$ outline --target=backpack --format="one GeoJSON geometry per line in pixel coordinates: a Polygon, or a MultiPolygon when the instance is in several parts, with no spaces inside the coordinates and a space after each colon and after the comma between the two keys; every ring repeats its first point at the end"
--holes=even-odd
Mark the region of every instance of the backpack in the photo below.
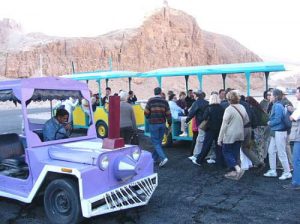
{"type": "Polygon", "coordinates": [[[289,132],[291,129],[292,125],[292,121],[290,119],[291,113],[292,112],[288,111],[287,107],[285,107],[284,110],[283,122],[286,130],[289,132]]]}

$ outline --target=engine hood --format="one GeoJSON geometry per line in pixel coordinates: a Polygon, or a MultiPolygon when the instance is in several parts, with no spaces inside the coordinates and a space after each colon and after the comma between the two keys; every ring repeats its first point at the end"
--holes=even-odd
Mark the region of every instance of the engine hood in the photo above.
{"type": "Polygon", "coordinates": [[[75,142],[60,144],[53,146],[48,147],[48,152],[51,159],[66,161],[71,162],[87,164],[92,165],[96,165],[98,157],[103,153],[113,151],[110,149],[103,149],[102,146],[102,140],[100,139],[93,139],[91,140],[87,140],[83,141],[75,142]]]}

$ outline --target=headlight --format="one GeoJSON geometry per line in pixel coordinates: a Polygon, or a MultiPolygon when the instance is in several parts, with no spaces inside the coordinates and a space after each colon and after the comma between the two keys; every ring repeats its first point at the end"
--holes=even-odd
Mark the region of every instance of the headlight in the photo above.
{"type": "Polygon", "coordinates": [[[106,170],[109,165],[109,160],[108,156],[104,156],[100,159],[99,164],[99,166],[101,170],[106,170]]]}
{"type": "Polygon", "coordinates": [[[138,160],[141,154],[141,150],[138,148],[134,149],[134,151],[132,153],[132,157],[136,162],[138,160]]]}

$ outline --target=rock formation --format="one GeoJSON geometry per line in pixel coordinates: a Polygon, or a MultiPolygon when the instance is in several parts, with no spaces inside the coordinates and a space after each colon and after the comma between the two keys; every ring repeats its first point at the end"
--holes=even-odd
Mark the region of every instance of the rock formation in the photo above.
{"type": "MultiPolygon", "coordinates": [[[[165,7],[157,11],[144,21],[142,26],[134,29],[120,30],[111,32],[101,36],[90,38],[74,38],[52,37],[41,34],[24,34],[20,26],[9,20],[0,21],[0,76],[10,77],[14,78],[19,77],[26,77],[44,75],[48,76],[68,74],[72,72],[71,62],[74,62],[76,72],[92,71],[102,69],[108,69],[108,59],[111,58],[114,70],[123,70],[146,71],[164,67],[179,66],[207,65],[212,64],[232,63],[262,61],[259,57],[230,37],[201,30],[193,17],[181,11],[165,7]]],[[[209,80],[209,76],[203,80],[209,80]]],[[[135,82],[143,85],[143,82],[135,82]]],[[[222,82],[220,77],[218,83],[222,82]]]]}

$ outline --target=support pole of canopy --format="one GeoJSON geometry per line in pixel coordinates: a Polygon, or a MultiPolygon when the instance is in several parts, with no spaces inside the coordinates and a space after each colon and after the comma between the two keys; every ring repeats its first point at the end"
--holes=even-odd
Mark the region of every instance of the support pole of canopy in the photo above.
{"type": "Polygon", "coordinates": [[[162,78],[160,77],[156,77],[157,80],[160,88],[162,87],[162,78]]]}
{"type": "Polygon", "coordinates": [[[75,68],[74,63],[75,62],[71,61],[72,70],[72,74],[76,73],[75,72],[75,68]]]}
{"type": "Polygon", "coordinates": [[[108,87],[108,83],[109,79],[105,79],[106,83],[106,89],[108,87]]]}
{"type": "Polygon", "coordinates": [[[245,72],[246,79],[247,83],[247,96],[250,96],[250,79],[251,73],[249,72],[245,72]]]}
{"type": "Polygon", "coordinates": [[[53,108],[53,103],[51,99],[50,101],[50,107],[51,115],[51,119],[54,115],[53,108]]]}
{"type": "Polygon", "coordinates": [[[201,74],[199,74],[197,75],[199,84],[199,89],[202,90],[203,84],[203,75],[201,74]]]}
{"type": "Polygon", "coordinates": [[[268,90],[269,88],[268,82],[269,80],[269,73],[271,72],[265,72],[265,85],[266,89],[264,90],[268,90]]]}
{"type": "Polygon", "coordinates": [[[186,94],[188,92],[189,86],[188,79],[189,81],[189,75],[185,75],[185,80],[186,94]]]}
{"type": "Polygon", "coordinates": [[[128,78],[129,84],[129,91],[131,91],[131,84],[132,78],[130,77],[128,78]]]}
{"type": "Polygon", "coordinates": [[[98,85],[98,91],[99,101],[99,105],[102,106],[101,97],[101,79],[100,79],[97,81],[98,85]]]}
{"type": "Polygon", "coordinates": [[[225,91],[226,87],[226,78],[227,74],[226,73],[222,73],[223,84],[223,88],[225,91]]]}

